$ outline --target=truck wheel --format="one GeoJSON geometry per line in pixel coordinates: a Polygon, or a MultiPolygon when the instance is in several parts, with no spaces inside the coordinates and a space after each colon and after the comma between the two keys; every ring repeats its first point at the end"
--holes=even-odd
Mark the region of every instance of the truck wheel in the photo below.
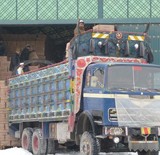
{"type": "Polygon", "coordinates": [[[51,139],[49,139],[48,142],[48,146],[47,153],[50,154],[54,154],[58,148],[58,141],[51,139]]]}
{"type": "Polygon", "coordinates": [[[41,129],[37,129],[33,132],[32,141],[32,146],[33,154],[36,155],[45,155],[47,150],[47,140],[43,139],[42,134],[42,130],[41,129]]]}
{"type": "Polygon", "coordinates": [[[98,155],[100,151],[100,146],[98,140],[95,138],[94,138],[93,134],[90,133],[86,131],[86,132],[83,133],[80,141],[80,153],[84,154],[85,155],[98,155]]]}
{"type": "Polygon", "coordinates": [[[139,154],[137,155],[158,155],[159,153],[159,151],[142,151],[137,153],[139,154]]]}
{"type": "Polygon", "coordinates": [[[28,152],[32,152],[32,139],[33,129],[31,128],[25,128],[22,133],[21,142],[22,149],[23,147],[24,149],[30,151],[28,152]]]}

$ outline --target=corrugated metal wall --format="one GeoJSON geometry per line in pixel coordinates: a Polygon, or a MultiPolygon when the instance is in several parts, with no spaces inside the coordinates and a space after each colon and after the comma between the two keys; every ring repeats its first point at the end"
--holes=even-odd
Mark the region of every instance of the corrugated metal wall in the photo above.
{"type": "MultiPolygon", "coordinates": [[[[150,24],[150,27],[148,33],[150,37],[150,43],[154,57],[154,62],[152,63],[157,64],[159,64],[160,66],[160,24],[150,24]]],[[[124,25],[119,25],[118,28],[119,30],[124,31],[139,32],[144,32],[146,27],[146,24],[122,24],[124,25]]]]}
{"type": "Polygon", "coordinates": [[[149,33],[151,42],[151,46],[153,50],[154,58],[154,63],[159,64],[160,66],[160,24],[151,24],[150,30],[149,33]]]}

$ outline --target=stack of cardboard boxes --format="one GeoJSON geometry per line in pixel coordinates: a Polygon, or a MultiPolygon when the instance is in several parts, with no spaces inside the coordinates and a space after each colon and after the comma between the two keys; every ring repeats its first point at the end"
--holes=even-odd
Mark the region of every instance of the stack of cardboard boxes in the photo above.
{"type": "MultiPolygon", "coordinates": [[[[11,77],[12,73],[12,72],[9,71],[10,63],[10,59],[11,57],[15,52],[17,48],[21,50],[27,45],[25,44],[30,44],[33,48],[38,56],[38,59],[45,59],[44,47],[45,45],[45,35],[41,34],[37,35],[33,34],[1,34],[6,46],[5,47],[6,52],[7,56],[0,56],[0,149],[3,148],[7,147],[20,146],[20,140],[14,138],[9,135],[9,129],[8,118],[9,110],[8,93],[7,80],[11,77]]],[[[39,66],[33,66],[35,65],[31,66],[30,67],[30,71],[35,70],[39,68],[39,66]]]]}
{"type": "Polygon", "coordinates": [[[30,44],[35,51],[39,59],[45,59],[45,54],[44,50],[45,46],[45,42],[46,36],[42,34],[39,34],[38,36],[34,34],[1,34],[1,37],[2,35],[4,41],[5,41],[6,46],[7,56],[10,57],[15,53],[16,49],[20,49],[22,51],[24,47],[28,44],[30,44]]]}
{"type": "Polygon", "coordinates": [[[9,147],[20,146],[20,140],[13,137],[9,135],[9,130],[8,115],[10,108],[9,110],[8,97],[8,88],[6,84],[6,81],[3,80],[3,82],[1,79],[0,84],[0,149],[3,148],[9,147]]]}
{"type": "Polygon", "coordinates": [[[7,56],[0,56],[0,80],[7,80],[10,76],[11,78],[11,74],[12,74],[9,70],[10,65],[10,61],[7,60],[7,56]]]}

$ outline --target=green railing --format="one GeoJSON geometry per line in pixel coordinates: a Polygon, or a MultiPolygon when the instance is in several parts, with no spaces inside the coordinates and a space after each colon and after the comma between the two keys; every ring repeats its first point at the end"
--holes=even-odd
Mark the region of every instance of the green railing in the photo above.
{"type": "Polygon", "coordinates": [[[71,1],[65,0],[0,0],[0,24],[6,23],[12,22],[12,23],[16,22],[42,23],[46,23],[43,21],[54,23],[74,23],[79,18],[85,19],[89,23],[93,23],[96,19],[99,22],[120,22],[133,21],[132,23],[136,21],[143,22],[141,19],[148,21],[148,19],[152,19],[155,22],[159,22],[158,18],[160,18],[160,14],[159,10],[160,6],[160,1],[158,0],[101,0],[69,0],[71,1]]]}

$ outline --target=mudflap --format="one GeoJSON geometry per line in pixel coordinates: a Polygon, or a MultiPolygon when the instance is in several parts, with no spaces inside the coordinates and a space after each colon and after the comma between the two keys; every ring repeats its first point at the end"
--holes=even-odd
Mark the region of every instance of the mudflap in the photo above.
{"type": "Polygon", "coordinates": [[[129,150],[132,151],[136,151],[134,152],[139,151],[143,151],[143,150],[147,152],[148,151],[159,151],[159,144],[158,140],[156,141],[129,141],[129,145],[127,146],[129,146],[129,150]]]}

